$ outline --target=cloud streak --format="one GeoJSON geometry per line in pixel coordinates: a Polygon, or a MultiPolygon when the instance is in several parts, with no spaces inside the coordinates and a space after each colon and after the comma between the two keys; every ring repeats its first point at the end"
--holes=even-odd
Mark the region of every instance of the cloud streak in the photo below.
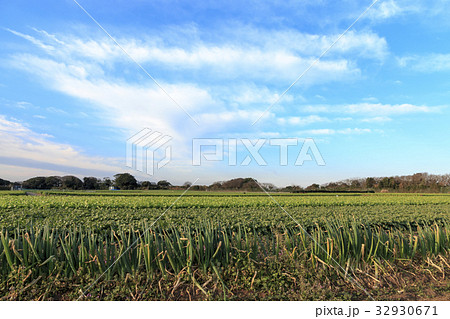
{"type": "MultiPolygon", "coordinates": [[[[164,34],[152,37],[144,36],[144,41],[133,38],[117,38],[118,41],[127,53],[140,63],[157,70],[164,68],[165,72],[171,72],[179,75],[180,70],[190,77],[194,76],[193,71],[199,72],[210,81],[216,81],[233,79],[250,80],[259,82],[282,81],[292,81],[322,52],[337,38],[337,34],[326,35],[302,33],[294,30],[262,30],[249,27],[243,27],[229,37],[223,38],[221,43],[202,40],[202,33],[197,30],[191,35],[192,39],[185,39],[166,41],[164,34]]],[[[327,58],[320,61],[305,79],[306,83],[321,83],[359,76],[360,70],[353,61],[342,56],[348,56],[379,60],[383,60],[388,53],[386,40],[373,33],[349,31],[327,55],[327,58]]],[[[129,62],[123,52],[107,37],[84,38],[73,35],[53,35],[41,30],[34,29],[38,33],[34,36],[11,30],[9,31],[29,41],[42,49],[56,61],[73,62],[81,61],[109,67],[115,63],[129,62]]]]}
{"type": "Polygon", "coordinates": [[[440,54],[434,53],[420,56],[416,55],[407,56],[396,59],[400,67],[412,69],[412,70],[425,73],[442,72],[450,72],[450,54],[440,54]]]}
{"type": "Polygon", "coordinates": [[[57,171],[69,173],[74,172],[88,172],[99,175],[114,173],[123,170],[118,159],[95,157],[87,156],[69,145],[57,143],[50,140],[48,134],[38,134],[30,129],[22,123],[8,119],[4,116],[0,114],[0,147],[2,150],[1,163],[9,166],[36,168],[57,171]]]}
{"type": "Polygon", "coordinates": [[[325,113],[330,113],[351,114],[369,116],[376,116],[371,120],[376,121],[380,121],[387,118],[389,116],[396,116],[409,114],[432,113],[440,113],[445,106],[431,106],[407,104],[393,104],[371,103],[356,103],[358,104],[334,105],[310,105],[303,108],[304,112],[325,113]]]}

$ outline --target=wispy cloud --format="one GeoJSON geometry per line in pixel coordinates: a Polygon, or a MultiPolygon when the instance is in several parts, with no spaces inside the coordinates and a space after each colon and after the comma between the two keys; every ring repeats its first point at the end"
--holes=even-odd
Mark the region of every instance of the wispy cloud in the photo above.
{"type": "MultiPolygon", "coordinates": [[[[277,80],[290,81],[294,79],[326,48],[337,38],[338,34],[308,34],[289,29],[285,30],[266,30],[243,26],[232,32],[225,29],[223,33],[228,37],[219,36],[220,42],[202,39],[203,33],[198,30],[186,35],[192,39],[171,33],[171,40],[167,41],[162,30],[157,37],[145,35],[141,38],[118,38],[118,43],[136,60],[151,67],[165,68],[166,72],[190,72],[189,76],[193,76],[192,71],[196,70],[209,80],[238,79],[248,79],[264,82],[277,80]]],[[[337,44],[324,60],[319,62],[305,79],[306,83],[321,83],[359,76],[360,70],[351,58],[361,57],[378,60],[383,60],[388,53],[386,40],[371,32],[360,32],[350,31],[337,44]]],[[[127,58],[120,49],[106,37],[88,38],[69,34],[56,36],[41,30],[36,30],[38,38],[11,30],[41,48],[53,57],[53,59],[67,62],[88,61],[102,66],[127,61],[127,58]]]]}
{"type": "Polygon", "coordinates": [[[377,120],[386,119],[387,116],[390,116],[419,113],[440,113],[444,106],[431,106],[407,104],[393,104],[371,103],[356,103],[358,104],[336,105],[312,105],[306,106],[302,109],[307,112],[322,113],[324,112],[346,114],[369,115],[373,115],[377,120]]]}
{"type": "Polygon", "coordinates": [[[411,69],[417,71],[426,73],[439,72],[446,72],[450,71],[450,54],[438,54],[434,53],[420,56],[418,55],[414,55],[402,57],[397,59],[399,66],[405,68],[411,69]]]}
{"type": "Polygon", "coordinates": [[[353,128],[337,129],[326,128],[322,129],[315,129],[299,131],[298,133],[300,136],[315,135],[333,135],[340,134],[345,135],[356,134],[358,135],[367,133],[371,133],[374,131],[373,130],[366,128],[353,128]]]}
{"type": "Polygon", "coordinates": [[[383,123],[392,121],[392,118],[384,116],[376,116],[378,117],[365,118],[361,120],[361,122],[370,123],[383,123]]]}
{"type": "Polygon", "coordinates": [[[440,28],[446,25],[448,26],[448,10],[450,7],[450,2],[447,0],[436,0],[432,1],[416,0],[384,0],[377,3],[368,14],[367,18],[371,20],[375,23],[384,23],[388,20],[404,23],[407,21],[414,21],[415,24],[425,24],[429,27],[434,28],[440,28]]]}
{"type": "Polygon", "coordinates": [[[386,1],[380,1],[368,14],[368,18],[375,20],[382,20],[390,18],[402,14],[406,11],[408,11],[408,9],[403,6],[398,4],[398,1],[392,0],[388,0],[386,1]]]}
{"type": "Polygon", "coordinates": [[[13,30],[6,28],[6,30],[17,36],[18,36],[29,41],[38,47],[46,51],[54,51],[55,49],[56,48],[51,45],[45,44],[44,42],[28,34],[26,34],[13,30]]]}
{"type": "Polygon", "coordinates": [[[302,117],[298,116],[294,116],[286,118],[278,118],[277,121],[278,124],[283,125],[303,126],[312,124],[317,123],[330,122],[330,119],[323,117],[322,117],[315,115],[310,115],[302,117]]]}
{"type": "MultiPolygon", "coordinates": [[[[279,90],[296,78],[301,71],[336,38],[338,34],[315,34],[303,33],[292,29],[268,30],[245,26],[234,28],[224,28],[215,41],[196,28],[186,32],[180,27],[169,30],[171,37],[165,37],[164,31],[156,35],[145,35],[141,37],[119,37],[118,41],[132,57],[150,69],[165,74],[160,81],[169,94],[200,121],[201,127],[196,131],[185,121],[185,117],[167,98],[160,90],[144,78],[138,82],[123,76],[124,62],[130,63],[118,47],[106,37],[89,37],[72,34],[51,34],[44,30],[33,29],[34,35],[29,35],[11,30],[15,34],[29,41],[44,51],[31,54],[15,54],[9,62],[12,67],[33,75],[46,87],[89,102],[95,110],[104,114],[103,119],[128,134],[138,127],[150,127],[185,141],[189,136],[229,130],[231,126],[237,128],[258,117],[258,110],[279,99],[279,90]]],[[[356,59],[383,60],[388,53],[386,40],[374,33],[350,31],[335,47],[328,57],[316,65],[312,71],[302,80],[302,85],[311,85],[336,81],[353,81],[362,75],[356,59]]],[[[278,120],[291,125],[305,125],[326,120],[317,116],[306,117],[291,116],[278,120]]],[[[275,111],[287,104],[302,101],[303,96],[287,94],[275,111]]],[[[266,119],[275,117],[271,112],[266,119]]]]}
{"type": "Polygon", "coordinates": [[[383,104],[379,103],[375,104],[365,103],[359,104],[353,104],[344,106],[344,110],[348,113],[375,114],[373,115],[395,115],[415,113],[435,113],[440,111],[442,108],[434,106],[421,106],[409,104],[383,104]]]}
{"type": "MultiPolygon", "coordinates": [[[[223,79],[249,76],[254,79],[248,84],[220,82],[210,86],[206,83],[201,85],[184,82],[189,76],[177,83],[172,83],[161,80],[166,90],[198,119],[203,120],[201,130],[194,130],[186,123],[184,115],[176,109],[158,88],[151,84],[128,82],[109,71],[112,63],[117,63],[124,59],[123,54],[106,39],[88,40],[67,36],[61,39],[44,31],[37,30],[42,39],[21,36],[44,50],[47,55],[35,54],[16,54],[10,61],[11,66],[34,75],[45,86],[73,97],[89,101],[97,110],[102,110],[104,115],[103,119],[129,134],[139,127],[151,127],[181,140],[186,140],[189,136],[217,132],[219,128],[229,130],[225,123],[238,123],[257,116],[257,108],[270,103],[278,98],[277,92],[261,83],[268,80],[292,78],[309,63],[311,58],[299,56],[292,52],[277,49],[266,51],[255,46],[237,45],[224,45],[218,46],[201,42],[189,48],[158,46],[151,41],[144,43],[131,39],[125,41],[124,46],[129,53],[140,61],[162,65],[166,68],[179,69],[204,68],[223,79]],[[258,104],[254,110],[248,109],[251,104],[258,104]],[[43,44],[45,40],[52,44],[43,44]],[[57,46],[58,50],[49,49],[57,46]]],[[[357,76],[359,71],[353,64],[343,59],[325,61],[318,65],[316,73],[311,76],[312,80],[321,82],[357,76]]],[[[292,101],[293,97],[287,95],[284,102],[292,101]]],[[[58,109],[47,109],[54,112],[58,109]]]]}
{"type": "Polygon", "coordinates": [[[122,169],[117,159],[86,156],[82,153],[69,145],[62,144],[49,140],[50,136],[47,134],[39,134],[33,131],[24,124],[7,118],[0,114],[0,148],[2,149],[1,160],[2,164],[6,164],[18,167],[22,166],[27,167],[41,169],[46,169],[49,167],[59,168],[59,171],[64,171],[68,173],[76,171],[84,173],[91,173],[99,175],[112,173],[121,171],[122,169]]]}

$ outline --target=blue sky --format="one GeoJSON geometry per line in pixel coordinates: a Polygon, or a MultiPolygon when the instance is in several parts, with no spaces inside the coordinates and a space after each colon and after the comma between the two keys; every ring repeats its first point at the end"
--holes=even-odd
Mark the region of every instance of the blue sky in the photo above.
{"type": "MultiPolygon", "coordinates": [[[[129,171],[141,180],[168,180],[176,184],[199,179],[200,185],[236,177],[252,176],[263,182],[272,182],[279,186],[295,184],[304,186],[355,177],[402,175],[418,172],[448,173],[449,146],[450,56],[450,1],[380,0],[283,96],[279,97],[315,59],[322,54],[355,19],[370,5],[372,1],[226,1],[94,1],[82,0],[78,1],[125,50],[126,54],[71,0],[34,2],[19,0],[0,4],[0,178],[21,180],[40,175],[111,176],[118,172],[129,171]],[[297,167],[293,165],[300,146],[289,149],[289,165],[280,167],[278,148],[265,145],[261,152],[269,165],[227,166],[227,160],[192,167],[192,138],[221,138],[226,139],[313,138],[326,164],[319,167],[313,160],[297,167]],[[128,138],[145,127],[171,136],[172,161],[151,177],[125,166],[125,143],[128,138]],[[179,105],[175,104],[132,59],[139,63],[179,105]],[[256,124],[251,125],[274,101],[278,101],[256,124]]],[[[238,149],[238,163],[249,153],[240,145],[238,149]]]]}

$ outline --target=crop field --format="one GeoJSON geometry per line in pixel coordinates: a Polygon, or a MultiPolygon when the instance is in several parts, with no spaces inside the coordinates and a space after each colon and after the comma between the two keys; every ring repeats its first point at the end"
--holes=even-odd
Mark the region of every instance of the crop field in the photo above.
{"type": "Polygon", "coordinates": [[[4,300],[312,300],[396,300],[449,299],[450,293],[450,196],[445,194],[300,194],[274,193],[269,196],[263,193],[188,192],[180,198],[182,191],[104,192],[53,192],[47,191],[28,196],[22,192],[0,192],[0,297],[4,300]]]}

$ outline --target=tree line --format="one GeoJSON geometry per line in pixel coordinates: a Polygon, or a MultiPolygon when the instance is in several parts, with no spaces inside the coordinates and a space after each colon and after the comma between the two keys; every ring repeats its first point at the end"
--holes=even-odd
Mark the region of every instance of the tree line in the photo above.
{"type": "Polygon", "coordinates": [[[175,186],[166,180],[162,180],[157,182],[149,181],[137,181],[135,177],[128,173],[115,174],[113,179],[107,178],[100,179],[95,177],[85,177],[81,179],[75,176],[43,176],[31,178],[21,183],[16,182],[14,183],[0,178],[0,189],[7,189],[20,187],[24,189],[36,189],[40,190],[55,189],[82,190],[105,190],[110,189],[131,190],[186,189],[190,187],[191,190],[208,191],[261,191],[261,187],[268,191],[293,192],[291,193],[308,192],[450,192],[450,174],[440,175],[436,175],[425,173],[417,173],[412,175],[383,177],[372,177],[353,179],[349,179],[337,182],[332,182],[321,185],[314,183],[304,188],[295,185],[279,188],[270,183],[258,183],[254,178],[237,178],[225,181],[219,181],[209,185],[192,185],[189,181],[180,186],[175,186]]]}
{"type": "Polygon", "coordinates": [[[373,177],[350,179],[337,182],[332,182],[320,185],[315,183],[305,188],[297,186],[289,186],[283,189],[286,191],[297,192],[350,192],[355,191],[392,192],[431,192],[435,193],[440,192],[450,192],[450,174],[438,175],[423,173],[418,173],[411,175],[384,177],[373,177]]]}
{"type": "Polygon", "coordinates": [[[70,175],[66,176],[40,176],[31,178],[20,183],[18,182],[13,183],[6,180],[0,179],[0,186],[4,189],[17,188],[42,190],[57,189],[80,190],[98,190],[119,189],[123,190],[146,189],[167,189],[173,185],[166,181],[152,182],[148,181],[138,182],[135,177],[128,173],[122,173],[120,174],[115,174],[113,180],[107,177],[102,179],[95,177],[85,177],[81,179],[75,176],[70,175]]]}

